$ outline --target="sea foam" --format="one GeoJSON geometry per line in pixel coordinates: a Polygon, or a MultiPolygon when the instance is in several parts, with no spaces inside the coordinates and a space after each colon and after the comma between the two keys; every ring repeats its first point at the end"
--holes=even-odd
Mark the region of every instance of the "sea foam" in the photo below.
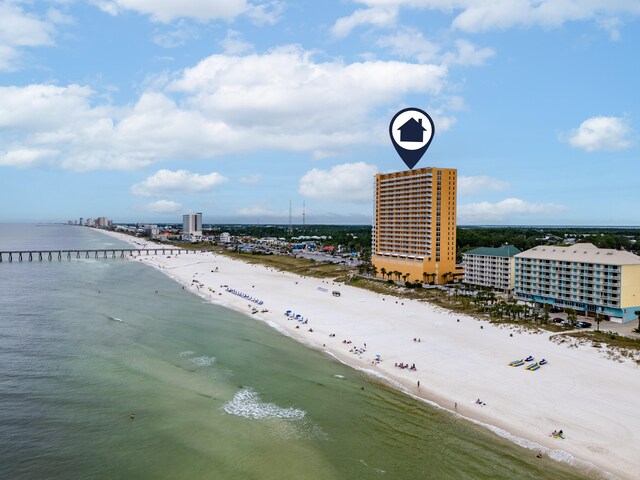
{"type": "Polygon", "coordinates": [[[194,364],[199,367],[204,367],[212,365],[216,360],[215,357],[203,356],[199,357],[191,358],[190,361],[194,364]]]}
{"type": "Polygon", "coordinates": [[[303,410],[291,407],[285,408],[279,406],[273,403],[262,402],[257,392],[250,387],[246,387],[235,394],[234,398],[230,401],[224,404],[222,408],[226,413],[247,418],[260,420],[265,419],[273,419],[302,420],[307,413],[303,410]]]}

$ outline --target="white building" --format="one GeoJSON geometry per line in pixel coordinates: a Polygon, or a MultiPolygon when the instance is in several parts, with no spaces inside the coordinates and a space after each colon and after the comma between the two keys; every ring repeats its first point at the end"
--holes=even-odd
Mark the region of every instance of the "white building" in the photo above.
{"type": "Polygon", "coordinates": [[[483,286],[509,293],[513,290],[514,286],[515,255],[521,252],[519,249],[510,245],[506,245],[497,248],[485,247],[480,247],[469,251],[463,254],[464,278],[464,283],[483,286]]]}
{"type": "Polygon", "coordinates": [[[159,235],[159,227],[156,225],[144,225],[143,230],[144,228],[144,233],[152,239],[157,239],[159,235]]]}
{"type": "Polygon", "coordinates": [[[183,214],[183,223],[182,240],[185,241],[197,242],[202,240],[202,213],[193,213],[189,214],[183,214]]]}
{"type": "Polygon", "coordinates": [[[219,239],[220,243],[226,244],[231,242],[231,237],[229,233],[230,232],[223,232],[219,235],[219,239]]]}

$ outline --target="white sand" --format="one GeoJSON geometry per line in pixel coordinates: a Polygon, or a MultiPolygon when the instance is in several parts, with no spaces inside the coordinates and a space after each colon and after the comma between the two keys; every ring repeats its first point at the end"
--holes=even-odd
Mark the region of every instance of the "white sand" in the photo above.
{"type": "MultiPolygon", "coordinates": [[[[606,478],[640,478],[640,458],[637,451],[640,446],[640,368],[631,361],[618,362],[605,358],[605,352],[592,347],[571,348],[549,341],[550,334],[519,333],[514,329],[497,326],[420,302],[395,298],[319,279],[298,276],[208,253],[174,255],[170,258],[144,255],[135,260],[155,267],[204,298],[267,322],[309,346],[327,351],[345,363],[387,378],[399,388],[452,411],[457,401],[457,414],[483,424],[499,434],[535,451],[542,451],[552,458],[588,469],[590,464],[610,474],[606,478]],[[509,361],[529,356],[550,362],[535,372],[508,366],[509,361]],[[225,285],[264,301],[262,306],[227,292],[220,285],[225,285]],[[286,309],[300,314],[309,321],[306,326],[284,316],[286,309]],[[395,362],[415,363],[417,372],[395,368],[395,362]],[[548,435],[554,429],[563,429],[567,439],[555,439],[548,435]],[[366,352],[360,355],[348,352],[354,346],[363,347],[366,342],[366,352]],[[268,313],[251,314],[252,308],[269,309],[268,313]],[[372,366],[376,354],[382,355],[382,362],[372,366]],[[341,297],[333,297],[332,290],[340,290],[341,297]],[[486,406],[474,404],[479,397],[486,406]],[[198,288],[194,278],[204,285],[198,288]]],[[[131,237],[110,233],[131,243],[131,237]]]]}

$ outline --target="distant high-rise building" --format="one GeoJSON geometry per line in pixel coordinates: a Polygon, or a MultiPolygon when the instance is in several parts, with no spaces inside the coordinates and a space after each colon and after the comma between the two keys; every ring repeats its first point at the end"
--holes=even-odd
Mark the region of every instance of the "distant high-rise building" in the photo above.
{"type": "Polygon", "coordinates": [[[420,169],[376,175],[375,184],[372,248],[372,263],[376,267],[378,276],[385,274],[390,278],[399,278],[397,273],[389,275],[390,272],[398,272],[409,281],[425,281],[440,284],[452,279],[456,269],[456,196],[457,170],[453,169],[429,167],[420,169]]]}
{"type": "Polygon", "coordinates": [[[78,225],[82,226],[83,224],[83,217],[80,217],[79,220],[78,225]]]}
{"type": "Polygon", "coordinates": [[[98,227],[106,227],[108,224],[107,218],[105,217],[98,217],[96,221],[98,227]]]}
{"type": "Polygon", "coordinates": [[[190,241],[194,242],[202,239],[202,213],[193,213],[189,214],[183,214],[183,226],[182,239],[186,241],[190,241]]]}

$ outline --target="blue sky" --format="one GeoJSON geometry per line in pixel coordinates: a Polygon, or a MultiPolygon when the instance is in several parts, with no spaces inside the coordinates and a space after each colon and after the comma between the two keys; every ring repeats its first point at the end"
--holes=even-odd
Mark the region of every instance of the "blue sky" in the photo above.
{"type": "Polygon", "coordinates": [[[396,111],[412,106],[428,111],[435,121],[435,139],[417,167],[436,166],[459,169],[458,224],[543,224],[640,225],[640,96],[639,89],[640,2],[636,0],[295,0],[105,0],[0,1],[0,222],[64,221],[81,217],[107,216],[117,222],[179,222],[183,212],[202,211],[204,223],[288,223],[290,201],[294,223],[300,223],[304,201],[307,223],[370,223],[373,174],[406,169],[389,140],[387,126],[396,111]]]}

